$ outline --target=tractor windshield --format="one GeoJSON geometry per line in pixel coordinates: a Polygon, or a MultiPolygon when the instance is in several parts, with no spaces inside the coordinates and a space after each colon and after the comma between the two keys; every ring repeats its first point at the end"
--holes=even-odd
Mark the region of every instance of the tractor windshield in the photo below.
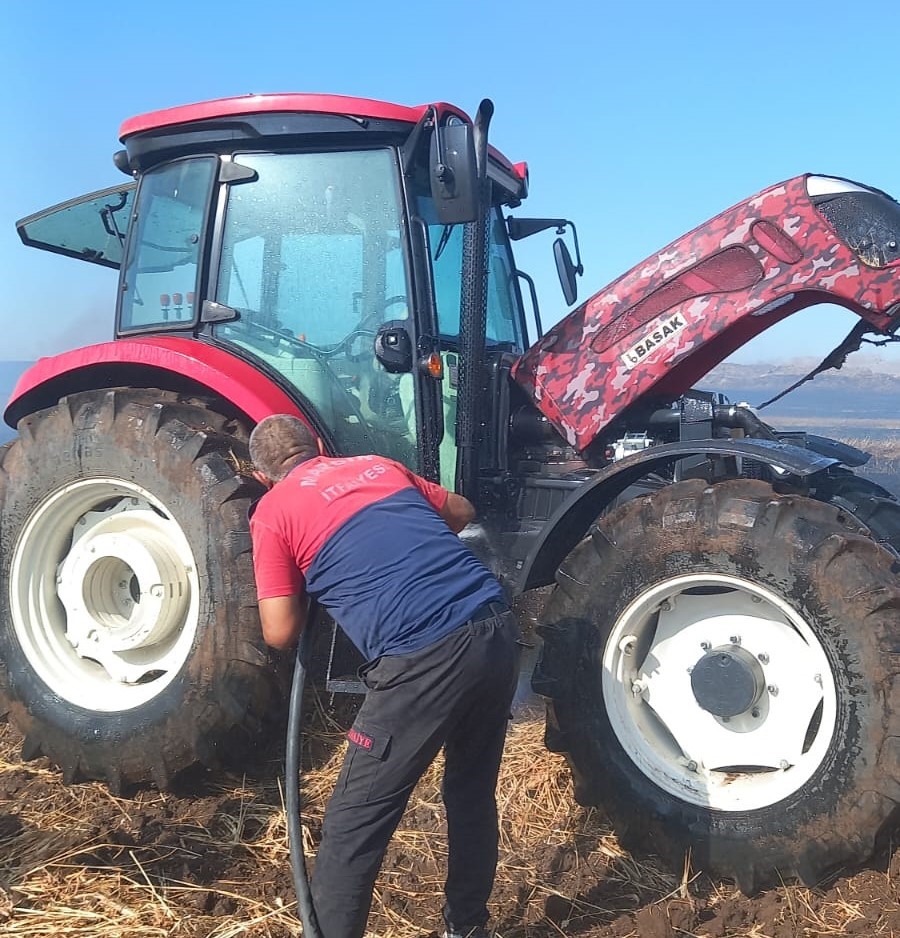
{"type": "Polygon", "coordinates": [[[388,375],[374,357],[374,336],[382,322],[407,318],[407,278],[402,247],[402,210],[395,154],[389,148],[355,151],[235,155],[235,161],[257,173],[253,181],[229,188],[216,300],[238,311],[239,320],[217,326],[216,335],[243,348],[288,379],[307,398],[343,453],[382,452],[411,466],[416,466],[415,421],[412,375],[388,375]]]}
{"type": "MultiPolygon", "coordinates": [[[[516,282],[516,274],[500,209],[495,206],[490,219],[487,317],[486,324],[486,341],[488,346],[505,347],[510,351],[521,352],[526,346],[516,282]]],[[[463,244],[463,225],[441,226],[433,216],[433,207],[429,195],[418,199],[419,214],[428,222],[439,327],[442,338],[452,347],[459,334],[461,277],[463,244]]]]}

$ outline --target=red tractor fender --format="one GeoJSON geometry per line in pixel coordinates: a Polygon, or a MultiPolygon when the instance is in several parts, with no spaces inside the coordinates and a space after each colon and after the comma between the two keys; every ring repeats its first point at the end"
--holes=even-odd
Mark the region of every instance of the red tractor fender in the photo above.
{"type": "Polygon", "coordinates": [[[294,400],[273,381],[250,364],[224,349],[200,340],[177,336],[151,336],[96,344],[40,360],[19,378],[3,415],[7,424],[14,428],[22,417],[54,404],[68,393],[104,387],[155,387],[215,395],[242,412],[254,423],[273,413],[288,413],[309,422],[294,400]]]}

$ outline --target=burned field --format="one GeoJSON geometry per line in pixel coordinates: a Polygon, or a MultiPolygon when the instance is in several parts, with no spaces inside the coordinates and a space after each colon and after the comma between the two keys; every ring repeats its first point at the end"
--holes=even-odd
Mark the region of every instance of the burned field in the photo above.
{"type": "MultiPolygon", "coordinates": [[[[282,752],[276,747],[260,755],[244,775],[220,774],[185,780],[175,792],[140,790],[118,798],[99,782],[63,786],[59,773],[42,760],[23,764],[16,732],[0,725],[0,934],[25,938],[63,935],[75,938],[231,938],[242,935],[275,938],[299,934],[290,875],[284,812],[282,752]]],[[[688,862],[676,875],[651,857],[626,854],[600,811],[575,806],[564,760],[543,748],[541,715],[512,724],[498,792],[501,821],[501,857],[493,903],[495,927],[503,938],[546,938],[563,935],[609,938],[664,938],[680,936],[719,938],[796,938],[824,935],[900,935],[900,858],[887,843],[867,869],[842,875],[813,889],[789,884],[746,899],[731,884],[712,881],[688,862]]],[[[390,848],[374,898],[369,933],[386,938],[425,938],[438,930],[445,855],[438,765],[420,783],[390,848]]],[[[322,813],[341,760],[347,722],[311,700],[304,756],[307,853],[315,853],[322,813]]]]}

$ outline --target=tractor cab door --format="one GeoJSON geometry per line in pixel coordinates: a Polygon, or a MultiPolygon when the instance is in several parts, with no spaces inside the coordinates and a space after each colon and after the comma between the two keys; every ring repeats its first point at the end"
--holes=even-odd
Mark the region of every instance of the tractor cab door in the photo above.
{"type": "Polygon", "coordinates": [[[418,470],[419,466],[415,373],[389,374],[375,358],[375,337],[386,321],[414,336],[410,313],[407,236],[396,151],[388,147],[358,150],[290,153],[236,153],[233,160],[253,176],[244,184],[229,186],[214,299],[235,312],[236,318],[213,327],[216,338],[236,346],[296,389],[336,453],[350,455],[377,451],[418,470]]]}
{"type": "Polygon", "coordinates": [[[23,244],[103,266],[118,269],[122,263],[125,238],[131,216],[135,184],[131,182],[108,188],[72,199],[33,214],[17,222],[16,228],[23,244]]]}

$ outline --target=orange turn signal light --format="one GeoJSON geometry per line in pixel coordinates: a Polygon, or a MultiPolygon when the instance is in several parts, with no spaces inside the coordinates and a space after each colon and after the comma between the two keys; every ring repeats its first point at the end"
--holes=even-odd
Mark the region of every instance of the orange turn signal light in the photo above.
{"type": "Polygon", "coordinates": [[[435,379],[441,379],[443,376],[443,363],[441,357],[438,352],[434,352],[421,359],[420,364],[420,369],[429,376],[435,379]]]}

